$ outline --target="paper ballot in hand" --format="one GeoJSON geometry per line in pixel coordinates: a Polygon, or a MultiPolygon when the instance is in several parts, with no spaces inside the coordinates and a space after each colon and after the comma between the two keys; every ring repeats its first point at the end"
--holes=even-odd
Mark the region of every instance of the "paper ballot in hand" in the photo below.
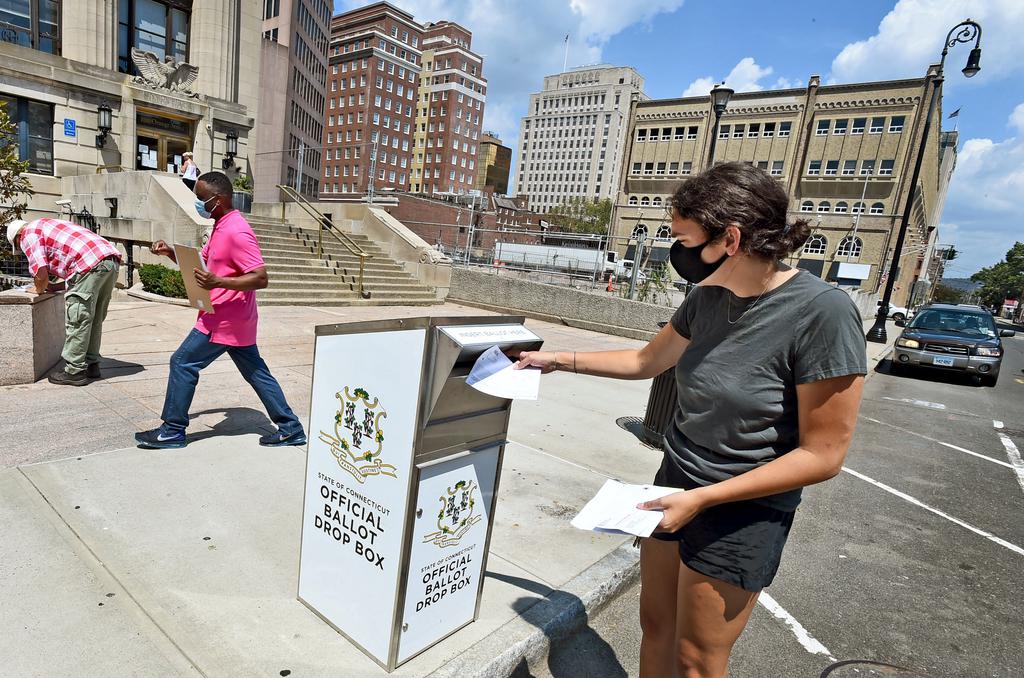
{"type": "Polygon", "coordinates": [[[662,512],[637,509],[637,504],[666,496],[681,491],[681,489],[649,485],[631,485],[608,479],[595,496],[583,508],[570,524],[579,529],[649,537],[664,517],[662,512]]]}
{"type": "Polygon", "coordinates": [[[514,364],[497,346],[493,346],[478,358],[466,380],[467,384],[484,393],[501,398],[514,399],[536,400],[538,396],[541,372],[539,368],[530,367],[519,370],[514,369],[514,364]]]}

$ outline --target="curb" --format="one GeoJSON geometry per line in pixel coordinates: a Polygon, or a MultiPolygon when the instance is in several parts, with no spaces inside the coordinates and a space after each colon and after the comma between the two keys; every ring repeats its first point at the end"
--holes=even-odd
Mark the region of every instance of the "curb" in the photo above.
{"type": "Polygon", "coordinates": [[[517,617],[499,628],[455,658],[430,674],[429,678],[506,678],[522,663],[533,663],[545,656],[553,644],[571,635],[586,624],[591,617],[635,582],[639,576],[639,552],[629,540],[568,582],[563,588],[553,591],[517,617]]]}

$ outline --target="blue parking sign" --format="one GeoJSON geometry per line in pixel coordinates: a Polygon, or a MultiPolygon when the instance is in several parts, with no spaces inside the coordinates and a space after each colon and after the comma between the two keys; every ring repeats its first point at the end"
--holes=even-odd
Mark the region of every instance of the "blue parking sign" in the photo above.
{"type": "Polygon", "coordinates": [[[64,135],[68,137],[76,137],[76,120],[72,119],[64,118],[64,135]]]}

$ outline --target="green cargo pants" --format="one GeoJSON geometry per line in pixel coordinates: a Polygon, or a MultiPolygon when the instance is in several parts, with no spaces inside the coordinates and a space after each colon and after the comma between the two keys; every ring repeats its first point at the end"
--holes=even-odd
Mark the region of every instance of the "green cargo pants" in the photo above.
{"type": "Polygon", "coordinates": [[[66,315],[66,338],[62,354],[66,363],[65,370],[68,374],[78,374],[86,370],[88,365],[99,362],[102,328],[120,265],[116,259],[105,259],[85,273],[75,275],[68,279],[65,295],[66,315]]]}

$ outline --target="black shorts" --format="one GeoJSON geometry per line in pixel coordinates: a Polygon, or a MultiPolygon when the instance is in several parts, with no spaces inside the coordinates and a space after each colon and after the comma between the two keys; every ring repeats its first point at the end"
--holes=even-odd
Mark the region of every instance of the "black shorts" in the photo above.
{"type": "MultiPolygon", "coordinates": [[[[739,587],[747,591],[756,592],[770,585],[779,567],[783,549],[793,522],[794,512],[779,510],[754,501],[747,500],[723,504],[706,509],[678,531],[670,533],[656,533],[651,536],[664,541],[678,541],[682,563],[694,571],[739,587]]],[[[692,479],[675,469],[673,464],[666,458],[653,481],[656,485],[679,488],[687,490],[699,487],[692,479]]]]}

